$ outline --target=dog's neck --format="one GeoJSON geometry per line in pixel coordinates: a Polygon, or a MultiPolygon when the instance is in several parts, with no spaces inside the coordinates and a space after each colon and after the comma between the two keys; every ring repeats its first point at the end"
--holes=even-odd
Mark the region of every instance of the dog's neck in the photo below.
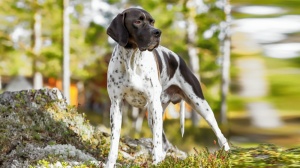
{"type": "Polygon", "coordinates": [[[143,52],[136,48],[137,49],[128,49],[119,45],[118,44],[118,48],[119,52],[125,53],[126,54],[121,54],[121,57],[125,57],[121,59],[124,60],[125,69],[129,74],[136,73],[136,66],[139,64],[137,64],[141,59],[143,52]]]}
{"type": "Polygon", "coordinates": [[[124,48],[129,49],[137,49],[138,47],[136,43],[131,39],[133,38],[129,38],[128,41],[128,42],[124,48]]]}

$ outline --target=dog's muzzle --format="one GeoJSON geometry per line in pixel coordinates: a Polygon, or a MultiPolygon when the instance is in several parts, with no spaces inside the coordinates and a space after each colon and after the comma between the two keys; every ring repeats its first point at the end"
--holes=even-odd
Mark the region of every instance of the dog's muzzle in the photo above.
{"type": "Polygon", "coordinates": [[[157,29],[153,29],[151,32],[152,37],[151,40],[151,41],[147,47],[146,50],[152,51],[154,48],[158,47],[160,42],[161,30],[157,29]]]}

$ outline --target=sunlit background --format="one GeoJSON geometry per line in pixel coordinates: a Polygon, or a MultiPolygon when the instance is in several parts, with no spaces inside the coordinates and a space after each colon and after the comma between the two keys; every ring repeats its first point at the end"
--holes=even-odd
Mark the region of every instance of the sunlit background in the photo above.
{"type": "MultiPolygon", "coordinates": [[[[200,80],[206,98],[213,109],[223,131],[233,145],[240,146],[251,146],[261,143],[272,143],[285,147],[300,146],[300,0],[249,0],[245,1],[233,0],[227,2],[220,0],[155,0],[151,1],[133,0],[93,0],[89,1],[81,0],[70,0],[68,6],[65,11],[70,19],[70,36],[69,40],[70,50],[70,96],[69,101],[71,105],[77,106],[80,111],[85,113],[92,124],[101,126],[104,131],[109,132],[109,109],[110,103],[106,90],[106,71],[112,50],[116,43],[106,35],[106,29],[113,17],[128,7],[138,7],[146,9],[156,20],[155,26],[163,31],[161,44],[171,49],[183,57],[200,80]],[[226,69],[225,65],[229,65],[230,78],[226,78],[226,69]],[[230,64],[226,62],[226,52],[230,52],[230,64]],[[231,41],[231,47],[226,47],[226,40],[231,41]],[[221,88],[229,88],[228,92],[221,88]],[[228,87],[225,81],[230,81],[228,87]]],[[[63,90],[63,30],[63,0],[1,0],[0,5],[0,92],[47,87],[56,87],[63,90]]],[[[164,117],[164,125],[166,134],[171,142],[182,150],[189,151],[195,146],[207,146],[211,148],[216,148],[214,141],[216,138],[206,122],[187,106],[186,113],[185,137],[181,138],[178,110],[178,106],[170,105],[164,117]]],[[[139,115],[141,111],[125,106],[122,134],[137,138],[142,137],[151,137],[150,130],[147,125],[146,116],[139,115]]]]}
{"type": "MultiPolygon", "coordinates": [[[[232,23],[232,64],[239,72],[232,81],[232,85],[238,85],[240,90],[237,92],[232,92],[234,100],[242,104],[241,109],[235,108],[235,103],[232,102],[229,113],[233,114],[237,111],[242,110],[244,115],[244,122],[249,121],[248,126],[244,123],[244,127],[235,126],[231,125],[231,129],[235,130],[243,135],[231,136],[232,140],[250,143],[255,142],[269,142],[284,146],[298,146],[300,141],[299,132],[299,95],[300,87],[299,72],[300,40],[299,35],[300,17],[297,7],[298,1],[259,1],[253,0],[241,3],[237,1],[232,1],[233,9],[232,15],[234,19],[232,23]]],[[[237,115],[236,121],[242,125],[240,113],[236,113],[237,115]]]]}

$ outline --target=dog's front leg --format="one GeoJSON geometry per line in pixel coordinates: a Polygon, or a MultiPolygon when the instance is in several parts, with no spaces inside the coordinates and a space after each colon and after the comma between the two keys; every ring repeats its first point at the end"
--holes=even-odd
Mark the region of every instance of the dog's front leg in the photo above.
{"type": "Polygon", "coordinates": [[[153,149],[152,153],[153,157],[153,163],[156,164],[160,162],[164,159],[165,155],[165,152],[163,151],[162,140],[162,130],[163,126],[162,115],[162,108],[159,97],[156,97],[149,103],[148,110],[150,118],[147,119],[150,120],[152,126],[153,134],[153,149]]]}
{"type": "Polygon", "coordinates": [[[116,162],[118,155],[118,151],[120,135],[121,131],[122,117],[122,110],[121,112],[122,106],[122,101],[120,100],[113,100],[110,102],[112,102],[110,110],[110,116],[111,134],[111,139],[110,150],[106,166],[108,168],[113,168],[116,162]]]}

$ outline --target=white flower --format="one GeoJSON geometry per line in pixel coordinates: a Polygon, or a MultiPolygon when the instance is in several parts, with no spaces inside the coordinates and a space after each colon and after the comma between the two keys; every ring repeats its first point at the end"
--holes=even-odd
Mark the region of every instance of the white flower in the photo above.
{"type": "Polygon", "coordinates": [[[63,167],[61,163],[61,161],[60,163],[59,161],[55,163],[55,167],[58,168],[59,168],[63,167]]]}

